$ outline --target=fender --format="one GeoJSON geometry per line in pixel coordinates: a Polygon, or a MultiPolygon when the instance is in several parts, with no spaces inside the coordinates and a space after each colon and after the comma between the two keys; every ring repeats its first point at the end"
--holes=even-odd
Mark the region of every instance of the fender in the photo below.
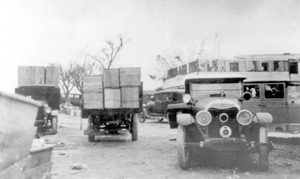
{"type": "Polygon", "coordinates": [[[271,114],[267,112],[257,112],[254,117],[253,120],[254,123],[265,124],[271,124],[273,122],[273,118],[271,114]]]}
{"type": "Polygon", "coordinates": [[[151,113],[150,114],[146,108],[143,108],[143,112],[146,117],[150,119],[164,118],[166,117],[162,115],[163,116],[152,116],[151,113]]]}
{"type": "Polygon", "coordinates": [[[176,115],[177,119],[177,122],[179,125],[186,126],[191,124],[194,123],[195,119],[194,118],[191,114],[187,113],[180,113],[176,115]]]}

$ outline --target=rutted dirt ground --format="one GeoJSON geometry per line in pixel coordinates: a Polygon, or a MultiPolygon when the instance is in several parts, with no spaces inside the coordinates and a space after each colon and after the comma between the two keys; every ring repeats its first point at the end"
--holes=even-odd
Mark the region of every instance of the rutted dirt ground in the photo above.
{"type": "MultiPolygon", "coordinates": [[[[80,129],[81,119],[76,117],[64,115],[60,115],[58,134],[42,137],[49,143],[57,144],[52,153],[52,178],[75,179],[150,179],[163,179],[210,178],[227,179],[240,178],[253,179],[270,178],[274,179],[293,178],[300,178],[300,150],[299,145],[283,144],[275,144],[275,149],[270,153],[269,160],[270,166],[267,172],[259,172],[256,163],[257,156],[253,155],[245,155],[235,160],[230,156],[218,156],[214,154],[206,157],[207,162],[201,162],[195,157],[192,168],[186,171],[182,171],[179,167],[176,154],[175,140],[176,136],[176,130],[171,130],[166,122],[159,123],[153,120],[149,120],[144,123],[139,123],[139,140],[135,142],[130,141],[131,136],[127,134],[113,137],[99,138],[95,138],[101,140],[94,143],[89,143],[86,137],[80,129]],[[87,170],[72,170],[70,166],[79,162],[87,166],[87,170]]],[[[87,119],[82,119],[82,129],[85,129],[87,125],[87,119]]]]}

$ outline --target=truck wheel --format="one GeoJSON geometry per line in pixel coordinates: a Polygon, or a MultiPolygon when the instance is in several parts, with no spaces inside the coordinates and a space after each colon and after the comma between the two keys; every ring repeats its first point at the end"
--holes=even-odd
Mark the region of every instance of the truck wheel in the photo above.
{"type": "MultiPolygon", "coordinates": [[[[268,159],[269,151],[267,146],[266,145],[263,145],[259,146],[259,162],[260,170],[264,171],[268,170],[268,159]]],[[[267,130],[266,126],[260,126],[259,131],[259,143],[262,144],[266,144],[268,143],[267,130]]]]}
{"type": "Polygon", "coordinates": [[[138,121],[137,123],[138,119],[138,114],[133,114],[132,117],[132,125],[131,129],[132,141],[137,141],[138,137],[138,121]]]}
{"type": "Polygon", "coordinates": [[[95,135],[88,135],[88,141],[91,142],[95,142],[95,135]]]}
{"type": "Polygon", "coordinates": [[[181,169],[184,170],[188,169],[190,165],[189,159],[189,155],[187,149],[186,145],[185,147],[186,139],[186,127],[179,125],[177,129],[177,136],[176,143],[177,153],[179,164],[181,169]]]}
{"type": "Polygon", "coordinates": [[[58,117],[57,116],[53,116],[52,119],[52,133],[55,134],[57,133],[58,121],[58,117]]]}

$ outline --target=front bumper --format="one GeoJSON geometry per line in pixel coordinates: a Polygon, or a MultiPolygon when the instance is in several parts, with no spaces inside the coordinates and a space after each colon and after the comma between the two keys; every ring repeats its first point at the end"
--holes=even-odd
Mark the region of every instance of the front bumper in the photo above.
{"type": "Polygon", "coordinates": [[[189,142],[185,143],[185,146],[190,147],[196,147],[204,150],[221,151],[244,151],[252,153],[258,152],[260,146],[267,146],[268,150],[269,151],[273,150],[273,146],[272,143],[257,143],[253,141],[251,142],[246,142],[245,140],[234,138],[228,138],[226,139],[206,139],[205,141],[195,142],[189,142]]]}

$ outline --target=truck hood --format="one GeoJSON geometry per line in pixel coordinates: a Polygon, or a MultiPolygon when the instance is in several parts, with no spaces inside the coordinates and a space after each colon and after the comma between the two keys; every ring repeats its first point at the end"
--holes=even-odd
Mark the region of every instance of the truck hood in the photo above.
{"type": "Polygon", "coordinates": [[[198,99],[198,101],[195,106],[196,108],[208,110],[209,108],[224,109],[232,108],[236,108],[239,110],[241,110],[241,103],[238,99],[234,98],[224,97],[225,98],[219,97],[208,97],[206,98],[198,99]]]}

